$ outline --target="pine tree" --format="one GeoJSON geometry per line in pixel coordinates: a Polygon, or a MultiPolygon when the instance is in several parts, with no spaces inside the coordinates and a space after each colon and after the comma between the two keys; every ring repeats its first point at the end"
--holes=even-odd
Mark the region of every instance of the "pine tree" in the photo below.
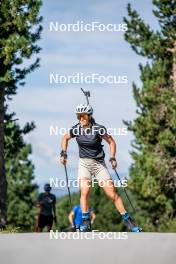
{"type": "Polygon", "coordinates": [[[24,142],[24,136],[32,131],[35,127],[34,123],[27,123],[22,130],[14,119],[15,117],[14,113],[12,114],[5,114],[5,150],[6,172],[8,184],[8,212],[7,223],[11,226],[20,228],[20,231],[34,230],[36,209],[35,206],[37,198],[37,185],[33,182],[34,178],[34,167],[32,163],[29,159],[29,155],[31,154],[31,145],[24,142]]]}
{"type": "Polygon", "coordinates": [[[4,126],[5,116],[7,109],[8,100],[12,98],[16,93],[18,85],[24,85],[24,79],[27,74],[31,72],[39,66],[39,61],[38,57],[32,64],[31,60],[29,66],[24,66],[25,59],[30,59],[32,55],[39,52],[40,48],[36,43],[39,38],[42,29],[41,24],[42,17],[39,14],[41,4],[41,0],[5,0],[0,2],[0,224],[5,224],[7,216],[7,182],[5,170],[4,149],[5,145],[4,126]]]}
{"type": "Polygon", "coordinates": [[[125,39],[130,43],[132,48],[137,54],[147,58],[147,62],[145,65],[139,64],[140,71],[141,87],[137,87],[133,82],[133,88],[134,96],[137,106],[137,116],[133,122],[125,122],[130,130],[134,133],[135,139],[132,145],[134,150],[131,154],[134,162],[130,170],[131,181],[130,186],[136,200],[139,210],[137,217],[142,223],[145,230],[150,231],[154,230],[157,231],[176,230],[176,224],[174,218],[176,214],[176,14],[176,4],[175,0],[153,0],[154,9],[153,12],[159,23],[160,30],[155,31],[143,21],[139,14],[128,3],[128,17],[123,19],[127,23],[128,29],[125,34],[125,39]]]}

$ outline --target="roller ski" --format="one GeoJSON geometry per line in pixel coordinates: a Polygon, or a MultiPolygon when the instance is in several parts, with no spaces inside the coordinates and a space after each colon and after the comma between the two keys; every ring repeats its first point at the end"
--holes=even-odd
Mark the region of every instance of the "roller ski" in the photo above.
{"type": "Polygon", "coordinates": [[[122,218],[124,223],[129,231],[134,232],[142,232],[142,228],[141,228],[135,224],[131,217],[130,217],[128,213],[124,213],[126,214],[122,215],[122,218]]]}

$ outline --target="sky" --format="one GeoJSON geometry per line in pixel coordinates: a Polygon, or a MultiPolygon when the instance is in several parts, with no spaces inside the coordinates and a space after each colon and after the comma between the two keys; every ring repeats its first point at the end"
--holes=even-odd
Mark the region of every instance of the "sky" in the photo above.
{"type": "MultiPolygon", "coordinates": [[[[123,23],[123,17],[127,15],[126,7],[128,2],[132,3],[132,7],[138,11],[143,19],[154,29],[158,26],[155,18],[152,13],[152,0],[147,0],[143,1],[137,0],[132,1],[120,0],[99,1],[95,0],[84,1],[78,0],[73,1],[53,0],[48,1],[44,0],[41,10],[41,14],[43,17],[43,30],[41,39],[38,43],[42,50],[39,55],[41,59],[40,67],[26,78],[26,83],[25,87],[19,87],[18,92],[10,103],[10,110],[15,111],[22,127],[26,122],[34,121],[36,125],[36,129],[31,133],[25,137],[25,141],[32,144],[33,153],[30,158],[33,162],[35,166],[35,180],[39,185],[41,190],[44,183],[49,181],[50,177],[54,179],[65,179],[63,166],[58,163],[58,158],[61,150],[60,145],[61,139],[61,135],[50,135],[50,126],[61,128],[68,128],[77,123],[76,117],[74,113],[74,109],[76,105],[85,101],[84,97],[80,90],[80,87],[90,91],[91,95],[90,102],[94,110],[94,116],[97,122],[107,127],[120,128],[125,127],[123,120],[133,120],[135,116],[136,107],[132,92],[132,81],[140,86],[140,74],[138,66],[139,63],[145,63],[145,59],[136,55],[129,45],[124,39],[123,32],[70,32],[50,31],[50,22],[57,22],[61,24],[75,23],[82,20],[84,23],[99,22],[105,24],[111,23],[116,24],[123,23]],[[86,75],[93,73],[97,73],[101,75],[114,75],[127,76],[129,82],[125,84],[101,84],[97,83],[91,84],[51,84],[49,77],[51,73],[62,75],[73,75],[79,73],[86,75]]],[[[127,135],[119,135],[115,136],[117,147],[118,171],[121,176],[127,176],[132,160],[129,152],[132,150],[131,143],[133,136],[129,131],[127,135]]],[[[78,148],[74,139],[69,143],[68,156],[68,171],[70,179],[77,179],[78,148]]],[[[106,161],[111,172],[108,160],[110,156],[108,147],[105,142],[104,148],[106,153],[106,161]]],[[[63,188],[55,191],[59,195],[64,194],[66,190],[63,188]]]]}

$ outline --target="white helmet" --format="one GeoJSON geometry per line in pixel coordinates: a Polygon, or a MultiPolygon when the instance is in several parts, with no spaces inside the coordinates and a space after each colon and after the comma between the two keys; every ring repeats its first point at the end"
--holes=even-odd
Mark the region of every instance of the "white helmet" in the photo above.
{"type": "Polygon", "coordinates": [[[93,108],[88,104],[81,104],[79,105],[75,108],[75,112],[76,114],[80,114],[84,113],[90,115],[94,114],[93,113],[93,108]]]}

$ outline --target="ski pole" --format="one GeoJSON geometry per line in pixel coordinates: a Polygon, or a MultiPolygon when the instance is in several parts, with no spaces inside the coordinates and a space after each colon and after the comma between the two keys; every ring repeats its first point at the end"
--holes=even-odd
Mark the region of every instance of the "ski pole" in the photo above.
{"type": "MultiPolygon", "coordinates": [[[[136,211],[131,201],[127,192],[125,188],[123,188],[123,189],[128,200],[131,206],[131,209],[132,207],[134,214],[136,211]]],[[[122,187],[122,182],[118,173],[117,172],[117,171],[114,167],[114,170],[118,179],[119,179],[121,185],[122,187]]]]}
{"type": "Polygon", "coordinates": [[[65,163],[64,165],[66,178],[67,186],[69,197],[70,207],[72,211],[72,206],[71,195],[69,186],[68,177],[67,168],[65,163]]]}

